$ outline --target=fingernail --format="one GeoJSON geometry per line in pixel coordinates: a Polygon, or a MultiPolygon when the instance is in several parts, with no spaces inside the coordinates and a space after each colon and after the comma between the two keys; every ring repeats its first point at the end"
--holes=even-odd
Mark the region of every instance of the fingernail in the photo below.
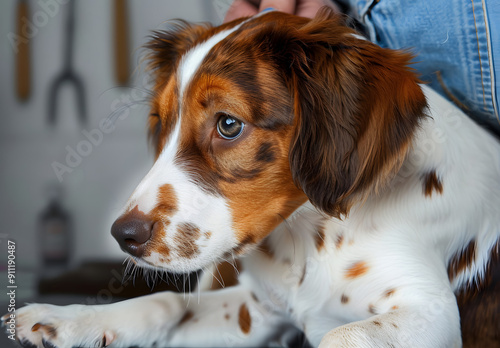
{"type": "Polygon", "coordinates": [[[274,11],[276,9],[272,7],[269,7],[261,11],[262,12],[274,11]]]}

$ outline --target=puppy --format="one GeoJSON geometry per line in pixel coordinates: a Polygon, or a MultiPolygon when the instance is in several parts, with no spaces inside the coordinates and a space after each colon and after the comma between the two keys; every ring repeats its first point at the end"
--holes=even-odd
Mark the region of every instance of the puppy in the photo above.
{"type": "Polygon", "coordinates": [[[422,85],[409,65],[412,56],[406,52],[383,49],[360,37],[327,9],[311,20],[273,11],[215,27],[179,23],[168,31],[155,33],[148,45],[150,66],[155,81],[149,125],[156,152],[156,162],[130,198],[111,231],[121,247],[141,267],[181,273],[207,269],[199,294],[160,293],[102,306],[55,306],[36,303],[17,310],[17,338],[24,347],[140,347],[262,346],[274,341],[284,342],[301,330],[314,347],[458,347],[462,346],[459,312],[455,294],[469,290],[486,279],[489,260],[497,254],[500,235],[500,143],[432,89],[422,85]],[[214,291],[206,290],[217,270],[212,266],[224,260],[234,265],[236,260],[241,266],[237,285],[214,291]]]}

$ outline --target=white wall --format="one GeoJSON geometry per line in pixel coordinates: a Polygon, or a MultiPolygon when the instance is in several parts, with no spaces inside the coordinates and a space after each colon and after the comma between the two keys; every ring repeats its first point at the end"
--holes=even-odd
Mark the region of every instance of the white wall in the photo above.
{"type": "MultiPolygon", "coordinates": [[[[61,68],[65,12],[65,5],[60,5],[55,14],[48,14],[46,23],[40,22],[43,17],[40,13],[38,31],[31,40],[32,80],[32,93],[27,103],[20,103],[15,95],[14,50],[9,41],[9,33],[15,32],[16,0],[0,1],[0,121],[0,233],[17,240],[18,265],[31,268],[39,262],[36,236],[37,216],[47,204],[46,186],[51,182],[58,182],[51,165],[55,161],[65,164],[66,145],[74,149],[85,138],[78,123],[73,89],[66,87],[60,95],[59,101],[58,124],[54,130],[46,124],[49,85],[61,68]]],[[[117,121],[115,131],[104,135],[102,142],[70,173],[62,174],[65,190],[65,205],[74,218],[75,251],[74,262],[89,258],[124,258],[108,231],[119,210],[152,163],[151,152],[148,148],[145,130],[148,106],[132,108],[127,119],[117,121]]],[[[84,128],[89,131],[98,127],[100,121],[111,113],[111,105],[123,105],[122,98],[142,96],[137,90],[116,87],[112,66],[113,53],[111,19],[112,1],[77,0],[74,70],[84,78],[89,124],[84,128]]],[[[134,50],[132,64],[137,67],[141,56],[140,48],[151,30],[165,28],[167,19],[181,18],[191,21],[211,21],[219,24],[230,0],[170,0],[128,0],[131,46],[134,50]]],[[[40,3],[55,3],[57,0],[30,0],[31,17],[44,11],[40,3]]],[[[144,79],[142,67],[138,67],[129,85],[142,88],[144,79]]]]}

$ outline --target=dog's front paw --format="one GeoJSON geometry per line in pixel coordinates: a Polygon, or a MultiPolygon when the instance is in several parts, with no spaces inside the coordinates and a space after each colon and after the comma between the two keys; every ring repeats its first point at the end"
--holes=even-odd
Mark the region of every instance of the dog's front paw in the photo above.
{"type": "MultiPolygon", "coordinates": [[[[62,307],[58,306],[43,304],[31,304],[16,311],[15,317],[16,327],[16,338],[22,347],[33,348],[37,347],[46,348],[97,347],[104,347],[110,344],[114,340],[114,336],[113,332],[103,330],[96,322],[97,313],[90,307],[75,305],[62,307]]],[[[9,327],[10,313],[1,318],[3,324],[9,327]]]]}

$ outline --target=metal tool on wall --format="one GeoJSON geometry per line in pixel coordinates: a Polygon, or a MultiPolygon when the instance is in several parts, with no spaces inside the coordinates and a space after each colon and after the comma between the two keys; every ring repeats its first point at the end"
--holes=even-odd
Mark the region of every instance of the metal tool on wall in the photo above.
{"type": "Polygon", "coordinates": [[[115,78],[120,85],[125,85],[128,83],[130,70],[129,65],[130,56],[129,58],[128,25],[127,3],[126,0],[114,0],[114,36],[113,40],[115,44],[115,78]]]}
{"type": "Polygon", "coordinates": [[[17,35],[16,50],[16,91],[18,98],[22,101],[26,101],[30,94],[30,44],[28,35],[26,22],[27,22],[29,14],[29,5],[27,0],[18,0],[16,30],[17,35]]]}
{"type": "Polygon", "coordinates": [[[65,31],[65,41],[63,61],[63,69],[53,81],[49,91],[48,123],[53,126],[56,124],[57,104],[57,99],[60,90],[63,84],[66,83],[72,84],[75,90],[80,123],[82,126],[86,124],[87,120],[86,113],[85,96],[85,92],[82,78],[74,71],[73,63],[74,43],[75,19],[75,0],[70,0],[67,5],[67,15],[65,31]]]}

